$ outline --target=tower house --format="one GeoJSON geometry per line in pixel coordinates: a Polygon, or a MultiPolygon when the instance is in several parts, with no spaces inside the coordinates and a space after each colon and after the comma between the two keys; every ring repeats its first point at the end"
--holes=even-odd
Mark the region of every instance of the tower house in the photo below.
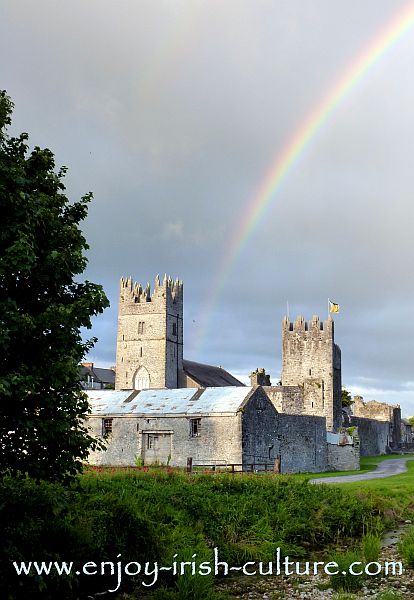
{"type": "Polygon", "coordinates": [[[183,367],[183,282],[165,276],[162,283],[157,275],[155,282],[155,287],[152,293],[149,284],[144,288],[138,283],[133,282],[132,278],[121,278],[120,289],[116,362],[116,389],[178,388],[179,374],[183,367]]]}
{"type": "Polygon", "coordinates": [[[337,431],[341,426],[341,351],[334,341],[334,323],[330,315],[324,323],[316,315],[308,322],[300,315],[293,323],[285,316],[282,325],[282,386],[303,386],[304,398],[304,405],[303,410],[305,414],[325,416],[327,429],[331,431],[337,431]]]}

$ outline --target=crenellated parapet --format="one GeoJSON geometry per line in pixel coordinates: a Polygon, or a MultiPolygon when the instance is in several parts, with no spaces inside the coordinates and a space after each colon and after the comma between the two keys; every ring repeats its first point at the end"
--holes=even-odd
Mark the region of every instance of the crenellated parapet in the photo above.
{"type": "Polygon", "coordinates": [[[160,299],[165,299],[174,303],[182,303],[183,297],[183,282],[177,278],[176,281],[165,274],[162,283],[158,274],[155,279],[154,289],[151,294],[151,287],[149,282],[144,286],[140,283],[133,281],[132,277],[121,277],[120,282],[120,301],[123,303],[132,303],[137,304],[141,303],[154,302],[160,299]]]}
{"type": "Polygon", "coordinates": [[[300,315],[292,323],[286,315],[283,319],[282,327],[283,333],[299,333],[312,332],[320,334],[320,332],[325,332],[329,336],[333,336],[334,322],[330,316],[324,321],[320,320],[319,316],[315,315],[307,322],[304,317],[300,315]]]}

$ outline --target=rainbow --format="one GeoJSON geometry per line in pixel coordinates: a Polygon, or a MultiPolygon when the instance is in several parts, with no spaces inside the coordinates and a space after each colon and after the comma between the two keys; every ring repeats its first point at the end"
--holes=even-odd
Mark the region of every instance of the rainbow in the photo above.
{"type": "Polygon", "coordinates": [[[227,249],[210,290],[210,294],[206,300],[195,340],[194,351],[199,352],[207,333],[210,318],[229,272],[269,206],[274,200],[282,184],[313,139],[332,114],[372,67],[376,65],[381,59],[414,25],[414,3],[410,2],[403,10],[399,12],[352,63],[335,83],[316,108],[309,113],[287,142],[275,159],[257,191],[234,228],[227,249]]]}

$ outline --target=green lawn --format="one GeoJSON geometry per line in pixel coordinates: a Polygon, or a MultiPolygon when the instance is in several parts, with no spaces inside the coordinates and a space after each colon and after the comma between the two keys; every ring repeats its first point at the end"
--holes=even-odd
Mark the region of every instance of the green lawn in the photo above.
{"type": "MultiPolygon", "coordinates": [[[[369,501],[373,509],[381,507],[381,512],[387,515],[393,520],[403,518],[408,518],[412,519],[414,516],[414,460],[407,463],[407,472],[402,474],[384,478],[356,482],[329,484],[341,489],[355,494],[362,499],[369,501]]],[[[371,469],[383,459],[389,459],[393,456],[381,457],[367,457],[361,460],[364,464],[364,470],[370,470],[365,468],[371,464],[371,469]]],[[[407,455],[408,459],[414,455],[407,455]]],[[[343,471],[341,475],[348,474],[343,471]]]]}
{"type": "Polygon", "coordinates": [[[346,471],[320,472],[322,473],[309,474],[310,478],[321,478],[330,477],[359,474],[375,470],[378,464],[383,461],[386,460],[402,458],[414,458],[414,454],[400,455],[402,454],[391,454],[389,455],[371,456],[365,457],[361,457],[360,464],[360,470],[346,471]]]}

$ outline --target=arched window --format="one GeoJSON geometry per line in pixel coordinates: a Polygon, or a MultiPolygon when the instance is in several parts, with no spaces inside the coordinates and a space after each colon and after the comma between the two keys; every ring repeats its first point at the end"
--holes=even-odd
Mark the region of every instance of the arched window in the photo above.
{"type": "Polygon", "coordinates": [[[134,379],[134,389],[139,390],[148,389],[150,386],[150,379],[149,374],[146,368],[141,366],[142,367],[139,367],[135,374],[134,379]]]}

